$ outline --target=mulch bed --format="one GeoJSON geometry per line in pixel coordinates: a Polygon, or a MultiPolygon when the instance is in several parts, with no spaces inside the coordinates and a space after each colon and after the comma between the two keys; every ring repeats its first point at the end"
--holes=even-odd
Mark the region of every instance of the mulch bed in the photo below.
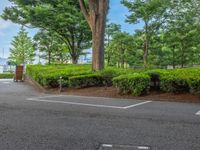
{"type": "MultiPolygon", "coordinates": [[[[119,94],[117,89],[113,87],[93,87],[89,88],[78,89],[68,88],[64,88],[62,92],[59,94],[66,95],[75,95],[82,96],[105,97],[112,98],[131,99],[136,99],[145,100],[160,101],[187,102],[196,103],[200,103],[200,94],[193,95],[188,93],[181,93],[177,94],[171,93],[164,93],[155,91],[151,91],[150,94],[141,96],[123,95],[121,95],[119,94]]],[[[46,89],[48,93],[56,94],[60,93],[58,92],[59,90],[57,89],[46,89]]]]}

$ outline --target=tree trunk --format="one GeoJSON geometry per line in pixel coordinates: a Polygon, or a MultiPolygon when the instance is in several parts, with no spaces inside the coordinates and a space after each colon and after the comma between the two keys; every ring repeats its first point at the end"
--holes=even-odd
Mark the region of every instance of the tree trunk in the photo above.
{"type": "Polygon", "coordinates": [[[103,29],[102,27],[99,22],[98,24],[95,28],[94,26],[92,37],[93,41],[92,46],[92,57],[93,55],[92,60],[92,68],[95,72],[96,71],[104,69],[104,31],[101,30],[103,29]],[[98,31],[99,30],[101,31],[98,31]]]}
{"type": "Polygon", "coordinates": [[[125,62],[124,54],[125,56],[125,49],[124,51],[123,46],[121,42],[121,55],[120,53],[121,57],[121,68],[125,69],[124,68],[125,62]]]}
{"type": "Polygon", "coordinates": [[[77,64],[78,62],[78,57],[74,55],[72,55],[72,64],[77,64]]]}
{"type": "Polygon", "coordinates": [[[173,57],[172,55],[173,59],[172,57],[173,61],[172,59],[173,70],[174,69],[176,68],[175,59],[175,47],[174,45],[172,52],[173,57]]]}
{"type": "Polygon", "coordinates": [[[51,51],[49,49],[48,54],[48,65],[52,64],[51,63],[51,51]]]}
{"type": "Polygon", "coordinates": [[[87,7],[84,0],[79,0],[81,9],[91,29],[92,33],[92,42],[93,40],[92,49],[92,57],[93,55],[92,62],[92,67],[93,71],[98,71],[104,69],[104,36],[106,23],[106,19],[108,8],[108,6],[109,0],[89,0],[89,5],[88,9],[87,7]]]}
{"type": "Polygon", "coordinates": [[[184,49],[183,42],[181,42],[181,68],[183,68],[185,63],[185,54],[184,49]]]}
{"type": "Polygon", "coordinates": [[[144,67],[147,68],[148,66],[148,53],[149,43],[148,45],[149,41],[148,35],[149,37],[148,32],[148,21],[146,21],[145,24],[145,33],[144,46],[144,56],[143,54],[144,67]]]}

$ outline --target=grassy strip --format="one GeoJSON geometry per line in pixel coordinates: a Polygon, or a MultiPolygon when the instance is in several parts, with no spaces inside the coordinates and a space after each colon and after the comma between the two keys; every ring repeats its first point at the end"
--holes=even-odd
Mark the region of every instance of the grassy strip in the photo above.
{"type": "Polygon", "coordinates": [[[0,74],[0,79],[12,79],[14,76],[14,74],[8,73],[2,73],[4,74],[0,74]]]}

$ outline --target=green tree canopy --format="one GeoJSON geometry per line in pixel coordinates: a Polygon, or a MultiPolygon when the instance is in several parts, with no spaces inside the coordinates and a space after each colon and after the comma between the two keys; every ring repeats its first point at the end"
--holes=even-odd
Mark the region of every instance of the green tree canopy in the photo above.
{"type": "Polygon", "coordinates": [[[67,46],[73,63],[77,63],[79,56],[83,49],[90,47],[91,37],[91,32],[87,23],[83,15],[80,11],[79,1],[69,0],[36,0],[27,1],[21,0],[9,0],[15,5],[5,8],[4,12],[2,16],[5,20],[10,20],[15,23],[30,27],[44,29],[50,32],[53,32],[59,36],[67,46]]]}
{"type": "Polygon", "coordinates": [[[34,44],[30,37],[28,37],[28,33],[27,32],[26,33],[24,28],[21,28],[20,31],[17,36],[15,36],[11,44],[12,46],[12,48],[10,50],[10,55],[9,60],[13,62],[15,62],[15,64],[32,64],[34,60],[35,54],[35,49],[34,44]]]}
{"type": "Polygon", "coordinates": [[[38,51],[39,49],[40,57],[40,58],[44,58],[43,59],[48,61],[48,64],[55,63],[63,63],[67,61],[68,61],[69,52],[68,51],[68,47],[63,42],[54,32],[50,32],[45,30],[41,30],[34,36],[35,46],[36,44],[38,51]]]}

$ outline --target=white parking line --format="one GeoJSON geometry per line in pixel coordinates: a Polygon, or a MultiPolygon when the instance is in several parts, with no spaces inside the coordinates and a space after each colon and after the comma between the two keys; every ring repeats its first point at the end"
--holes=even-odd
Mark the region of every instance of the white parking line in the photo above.
{"type": "Polygon", "coordinates": [[[128,106],[122,108],[126,109],[133,108],[134,107],[142,105],[153,102],[151,101],[147,101],[143,102],[135,104],[128,106]]]}
{"type": "Polygon", "coordinates": [[[11,84],[11,82],[3,82],[3,84],[11,84]]]}
{"type": "Polygon", "coordinates": [[[13,81],[13,79],[0,79],[0,82],[4,82],[13,81]]]}
{"type": "Polygon", "coordinates": [[[58,103],[67,104],[74,105],[87,106],[96,107],[111,108],[124,109],[123,107],[114,106],[104,105],[89,104],[83,103],[70,102],[62,101],[47,100],[32,99],[27,99],[30,101],[44,102],[53,103],[58,103]]]}
{"type": "MultiPolygon", "coordinates": [[[[95,104],[81,103],[76,102],[64,101],[50,100],[40,99],[43,98],[45,97],[37,97],[39,98],[29,98],[26,100],[31,101],[41,102],[54,103],[59,103],[73,105],[86,106],[95,107],[104,108],[108,108],[123,109],[127,109],[142,105],[146,104],[151,102],[152,101],[147,101],[143,102],[128,106],[122,107],[118,106],[106,105],[95,104]]],[[[47,96],[45,96],[46,99],[47,97],[47,96]]],[[[49,97],[51,96],[48,96],[48,98],[49,97]]]]}
{"type": "Polygon", "coordinates": [[[200,112],[199,110],[196,114],[196,115],[200,116],[200,112]]]}
{"type": "Polygon", "coordinates": [[[111,148],[115,148],[120,149],[118,148],[123,149],[121,148],[126,149],[131,149],[135,148],[133,149],[144,150],[150,150],[150,147],[144,146],[138,146],[124,145],[117,145],[107,144],[103,144],[102,143],[101,148],[109,148],[107,149],[111,148]]]}
{"type": "MultiPolygon", "coordinates": [[[[86,99],[91,98],[100,99],[109,100],[113,98],[101,97],[89,96],[85,96],[71,95],[46,95],[48,96],[34,97],[34,99],[52,98],[57,97],[64,97],[68,96],[66,97],[80,98],[88,98],[86,99]]],[[[116,98],[119,100],[131,100],[129,99],[124,99],[116,98]]]]}

